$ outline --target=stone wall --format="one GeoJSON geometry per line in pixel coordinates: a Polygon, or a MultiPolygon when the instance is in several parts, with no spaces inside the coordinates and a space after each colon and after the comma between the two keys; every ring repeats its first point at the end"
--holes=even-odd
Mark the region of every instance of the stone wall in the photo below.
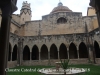
{"type": "Polygon", "coordinates": [[[96,13],[95,8],[91,7],[88,7],[87,14],[87,16],[91,16],[96,15],[96,13]]]}
{"type": "Polygon", "coordinates": [[[8,69],[9,68],[16,67],[17,65],[17,61],[9,61],[7,64],[8,69]]]}
{"type": "MultiPolygon", "coordinates": [[[[71,43],[74,43],[77,49],[78,50],[79,50],[79,46],[81,42],[84,42],[86,46],[87,42],[86,41],[86,34],[73,34],[75,35],[69,34],[71,35],[55,35],[51,36],[53,35],[49,36],[51,35],[46,36],[42,36],[38,37],[40,36],[21,37],[23,44],[23,46],[20,50],[20,52],[23,53],[23,50],[26,45],[29,47],[30,51],[31,52],[32,52],[32,48],[35,44],[38,48],[40,53],[41,51],[41,47],[45,44],[47,47],[49,53],[50,49],[50,48],[52,44],[55,44],[57,48],[58,52],[59,50],[59,48],[62,43],[65,45],[68,50],[70,49],[68,49],[71,43]]],[[[28,65],[26,66],[33,65],[48,65],[52,64],[50,65],[56,65],[54,64],[56,61],[60,61],[58,60],[53,60],[53,59],[49,61],[50,60],[39,60],[41,61],[37,60],[35,61],[31,60],[27,61],[23,61],[23,59],[21,59],[22,63],[22,65],[28,65]]],[[[18,48],[18,42],[20,37],[12,33],[10,35],[10,41],[9,41],[11,45],[11,52],[13,52],[13,49],[16,44],[18,48]]],[[[84,64],[88,63],[88,58],[86,59],[71,59],[70,62],[71,60],[70,64],[75,64],[79,63],[82,64],[80,63],[84,64]]],[[[93,42],[94,44],[94,41],[97,41],[100,46],[99,35],[94,33],[93,35],[94,39],[95,40],[89,40],[91,41],[90,44],[93,42]]],[[[17,65],[17,63],[12,61],[11,61],[9,62],[8,63],[8,67],[12,67],[17,65]]],[[[89,51],[89,54],[91,58],[92,61],[93,59],[93,53],[92,49],[90,53],[89,51]]],[[[96,61],[99,65],[100,63],[99,58],[96,58],[96,61]]],[[[95,30],[94,32],[96,32],[95,30]]],[[[91,39],[91,36],[90,37],[91,39]]]]}
{"type": "Polygon", "coordinates": [[[96,64],[100,64],[100,58],[96,58],[96,64]]]}
{"type": "Polygon", "coordinates": [[[16,35],[12,33],[10,33],[10,37],[9,42],[11,45],[11,52],[13,52],[13,49],[16,44],[18,47],[18,42],[19,36],[16,35]]]}
{"type": "Polygon", "coordinates": [[[13,20],[20,24],[20,15],[18,14],[13,14],[12,17],[13,20]]]}
{"type": "Polygon", "coordinates": [[[82,14],[80,13],[72,12],[69,12],[65,13],[59,13],[46,15],[42,17],[42,20],[32,21],[26,22],[24,26],[25,34],[22,36],[30,36],[45,35],[54,35],[65,34],[80,33],[84,33],[85,32],[84,25],[82,25],[82,14]],[[58,24],[57,21],[60,17],[63,17],[68,21],[64,24],[58,24]]]}
{"type": "Polygon", "coordinates": [[[21,28],[13,23],[11,23],[10,28],[10,32],[15,34],[17,35],[21,34],[20,33],[19,29],[21,28]]]}
{"type": "MultiPolygon", "coordinates": [[[[25,45],[29,46],[31,52],[33,46],[35,45],[40,49],[41,49],[41,48],[44,43],[47,47],[49,51],[50,50],[50,46],[53,44],[55,44],[57,47],[58,50],[59,48],[62,43],[66,45],[67,49],[71,43],[74,43],[78,49],[80,43],[83,42],[86,44],[86,34],[73,34],[75,35],[71,34],[69,35],[55,35],[51,36],[53,35],[43,36],[39,36],[41,37],[36,36],[24,37],[23,38],[23,47],[27,46],[25,45]]],[[[39,51],[40,51],[40,50],[39,50],[39,51]]]]}
{"type": "MultiPolygon", "coordinates": [[[[24,61],[23,60],[22,65],[27,66],[29,66],[32,65],[30,66],[34,65],[32,66],[39,65],[44,65],[48,66],[46,65],[56,66],[56,63],[54,62],[59,62],[61,60],[55,59],[57,60],[53,59],[50,59],[50,61],[48,60],[42,60],[38,61],[40,60],[34,60],[24,61]]],[[[69,65],[70,64],[89,64],[88,61],[88,59],[70,59],[69,65]]]]}

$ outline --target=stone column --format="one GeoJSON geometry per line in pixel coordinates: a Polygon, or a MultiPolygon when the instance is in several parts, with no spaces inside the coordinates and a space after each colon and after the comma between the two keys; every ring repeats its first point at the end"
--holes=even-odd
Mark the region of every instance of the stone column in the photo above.
{"type": "Polygon", "coordinates": [[[69,58],[69,47],[67,50],[68,60],[69,58]]]}
{"type": "Polygon", "coordinates": [[[21,42],[21,48],[19,52],[20,52],[20,65],[22,65],[23,59],[23,39],[21,42]]]}
{"type": "Polygon", "coordinates": [[[0,6],[2,13],[2,18],[0,32],[0,61],[1,59],[0,63],[0,67],[1,71],[0,69],[0,75],[6,75],[5,67],[6,69],[7,67],[7,63],[8,59],[7,61],[8,57],[8,53],[9,49],[8,51],[9,47],[9,35],[10,31],[11,17],[12,13],[18,8],[14,7],[16,6],[14,2],[18,2],[16,1],[15,0],[13,1],[9,1],[11,0],[7,1],[0,1],[1,2],[0,6]]]}
{"type": "Polygon", "coordinates": [[[30,52],[30,60],[31,62],[32,58],[31,55],[32,57],[32,52],[30,52]]]}
{"type": "Polygon", "coordinates": [[[48,51],[48,65],[50,65],[50,51],[48,51]]]}
{"type": "Polygon", "coordinates": [[[39,52],[39,66],[41,63],[41,52],[39,52]]]}
{"type": "Polygon", "coordinates": [[[58,59],[60,59],[59,52],[58,50],[58,59]]]}
{"type": "Polygon", "coordinates": [[[77,54],[79,60],[79,48],[77,46],[77,54]]]}
{"type": "Polygon", "coordinates": [[[12,54],[13,52],[11,50],[11,55],[10,59],[11,57],[10,61],[12,61],[12,54]]]}
{"type": "Polygon", "coordinates": [[[23,44],[21,43],[23,43],[21,38],[19,38],[18,43],[18,57],[17,62],[18,60],[17,64],[20,65],[21,65],[21,63],[23,59],[23,44]]]}
{"type": "Polygon", "coordinates": [[[87,52],[89,52],[88,56],[89,58],[89,62],[92,61],[93,61],[93,52],[89,46],[89,51],[87,52]]]}
{"type": "Polygon", "coordinates": [[[41,59],[41,54],[40,56],[41,52],[39,52],[39,63],[41,59]]]}
{"type": "Polygon", "coordinates": [[[79,58],[79,50],[77,50],[78,60],[79,58]]]}
{"type": "Polygon", "coordinates": [[[32,56],[31,58],[32,55],[32,52],[30,52],[30,65],[31,65],[32,56]]]}
{"type": "Polygon", "coordinates": [[[50,52],[48,50],[48,59],[50,59],[50,52]]]}

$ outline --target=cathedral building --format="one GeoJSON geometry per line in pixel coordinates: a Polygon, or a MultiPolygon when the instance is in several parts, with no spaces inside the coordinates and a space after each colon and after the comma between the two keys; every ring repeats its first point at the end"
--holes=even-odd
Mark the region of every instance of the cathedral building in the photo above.
{"type": "MultiPolygon", "coordinates": [[[[55,62],[60,60],[58,59],[70,59],[70,63],[73,64],[83,64],[94,63],[94,61],[98,64],[100,64],[100,39],[99,41],[100,36],[98,24],[97,17],[95,13],[95,9],[92,7],[88,7],[87,12],[87,16],[82,16],[82,12],[75,12],[68,7],[63,5],[62,1],[61,3],[60,1],[57,6],[53,8],[50,13],[47,14],[42,16],[42,20],[31,20],[32,15],[32,11],[30,5],[27,1],[26,1],[22,3],[22,7],[20,11],[20,14],[13,14],[12,16],[10,28],[10,34],[8,58],[8,67],[13,67],[19,65],[55,65],[55,62]]],[[[0,18],[0,23],[1,21],[1,16],[0,18]]]]}

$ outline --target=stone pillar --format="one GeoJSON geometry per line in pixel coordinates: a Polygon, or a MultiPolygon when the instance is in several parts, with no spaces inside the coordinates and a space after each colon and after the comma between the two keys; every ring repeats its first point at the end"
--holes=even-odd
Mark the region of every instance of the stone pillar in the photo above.
{"type": "Polygon", "coordinates": [[[59,52],[58,50],[58,59],[60,59],[59,52]]]}
{"type": "Polygon", "coordinates": [[[39,52],[39,65],[41,65],[41,52],[39,52]]]}
{"type": "Polygon", "coordinates": [[[79,60],[79,48],[77,46],[77,54],[79,60]]]}
{"type": "Polygon", "coordinates": [[[50,59],[50,52],[48,50],[48,59],[50,59]]]}
{"type": "Polygon", "coordinates": [[[30,52],[30,62],[32,59],[32,52],[30,52]]]}
{"type": "Polygon", "coordinates": [[[50,65],[50,51],[48,51],[48,65],[50,65]]]}
{"type": "Polygon", "coordinates": [[[31,65],[32,56],[31,58],[32,55],[32,52],[30,52],[30,65],[31,65]]]}
{"type": "Polygon", "coordinates": [[[21,44],[19,52],[20,54],[20,65],[22,65],[23,59],[23,40],[21,40],[21,44]]]}
{"type": "Polygon", "coordinates": [[[19,38],[18,43],[18,55],[17,64],[20,65],[21,65],[21,63],[23,59],[23,44],[21,43],[23,43],[21,38],[19,38]]]}
{"type": "Polygon", "coordinates": [[[17,1],[16,2],[15,0],[14,1],[10,1],[11,0],[7,1],[0,1],[1,2],[0,6],[2,13],[2,18],[0,32],[0,61],[1,59],[0,63],[0,67],[1,71],[0,69],[0,75],[6,75],[5,67],[6,69],[7,67],[7,62],[8,60],[7,61],[8,57],[8,53],[9,49],[8,51],[9,47],[9,35],[10,31],[11,17],[12,13],[18,8],[15,7],[15,3],[13,2],[15,1],[16,3],[17,1]]]}
{"type": "Polygon", "coordinates": [[[93,63],[93,52],[89,46],[89,52],[88,50],[89,54],[88,56],[89,58],[89,62],[92,61],[93,63]]]}
{"type": "Polygon", "coordinates": [[[78,60],[79,58],[79,50],[77,50],[78,60]]]}
{"type": "Polygon", "coordinates": [[[40,56],[41,52],[39,52],[39,62],[41,59],[41,54],[40,56]]]}
{"type": "Polygon", "coordinates": [[[67,50],[68,60],[69,58],[69,49],[67,49],[67,50]]]}
{"type": "Polygon", "coordinates": [[[13,52],[11,50],[11,55],[10,59],[11,57],[10,61],[12,61],[12,54],[13,52]]]}

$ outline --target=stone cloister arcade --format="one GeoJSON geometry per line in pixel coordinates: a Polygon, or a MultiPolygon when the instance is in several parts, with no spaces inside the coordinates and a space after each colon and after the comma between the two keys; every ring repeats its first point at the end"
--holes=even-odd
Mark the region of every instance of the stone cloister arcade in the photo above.
{"type": "Polygon", "coordinates": [[[59,61],[59,59],[70,59],[72,63],[73,65],[73,63],[78,64],[76,63],[82,64],[80,63],[84,64],[85,62],[85,64],[89,62],[89,58],[93,63],[95,57],[95,59],[96,63],[100,64],[100,48],[99,35],[93,35],[93,38],[91,38],[91,36],[88,38],[90,42],[87,42],[87,37],[85,35],[87,34],[79,34],[72,36],[74,35],[60,35],[48,36],[44,36],[38,37],[40,36],[26,37],[21,37],[20,39],[20,37],[13,34],[11,34],[10,37],[8,57],[8,66],[13,66],[11,65],[15,66],[19,64],[22,65],[43,65],[47,64],[45,65],[51,64],[51,65],[55,63],[57,61],[59,61]],[[91,47],[92,46],[88,46],[90,45],[94,45],[91,47]],[[90,44],[88,45],[87,44],[88,44],[90,44]]]}
{"type": "MultiPolygon", "coordinates": [[[[48,48],[45,44],[42,45],[40,49],[40,51],[37,45],[35,45],[30,49],[28,45],[27,45],[23,47],[22,55],[23,59],[22,57],[23,62],[25,60],[41,60],[56,59],[60,59],[58,58],[63,59],[77,59],[88,58],[89,54],[88,52],[89,52],[85,43],[83,42],[80,43],[77,49],[76,45],[73,43],[74,42],[70,43],[70,44],[68,49],[64,43],[62,43],[59,47],[58,49],[57,46],[54,44],[51,45],[50,50],[48,48]]],[[[18,58],[18,48],[16,44],[15,44],[13,48],[12,47],[11,45],[9,42],[9,48],[8,61],[16,61],[18,58]],[[11,49],[11,47],[12,48],[12,52],[11,49]]],[[[100,50],[99,45],[97,41],[94,41],[95,56],[96,58],[100,58],[100,50]]]]}
{"type": "Polygon", "coordinates": [[[30,50],[28,46],[25,46],[23,52],[23,57],[25,58],[26,56],[26,60],[31,60],[29,59],[34,60],[48,60],[48,58],[53,59],[60,59],[58,58],[63,59],[75,59],[84,58],[88,58],[88,53],[86,45],[82,42],[79,47],[79,49],[78,51],[74,43],[71,43],[68,50],[68,48],[67,48],[65,44],[62,43],[59,48],[59,50],[55,44],[52,44],[49,51],[47,47],[44,43],[42,46],[40,50],[40,52],[37,46],[35,45],[33,46],[32,51],[31,53],[30,51],[30,50]],[[24,54],[25,51],[27,54],[24,54]],[[31,57],[30,55],[31,54],[31,57]],[[29,58],[30,57],[32,58],[29,58]]]}

